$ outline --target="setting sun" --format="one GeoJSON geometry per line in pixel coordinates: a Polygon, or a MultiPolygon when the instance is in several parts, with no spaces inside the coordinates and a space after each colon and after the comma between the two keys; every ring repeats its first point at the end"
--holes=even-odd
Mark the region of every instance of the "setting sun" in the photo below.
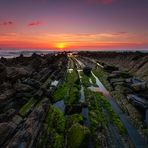
{"type": "Polygon", "coordinates": [[[65,48],[65,44],[63,43],[58,43],[56,47],[59,49],[64,49],[65,48]]]}

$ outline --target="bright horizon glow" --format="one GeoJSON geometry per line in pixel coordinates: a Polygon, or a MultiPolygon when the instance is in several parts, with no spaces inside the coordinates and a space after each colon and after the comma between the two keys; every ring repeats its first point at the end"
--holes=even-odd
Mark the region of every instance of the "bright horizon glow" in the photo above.
{"type": "Polygon", "coordinates": [[[61,50],[65,49],[66,47],[67,46],[63,43],[58,43],[56,47],[61,50]]]}

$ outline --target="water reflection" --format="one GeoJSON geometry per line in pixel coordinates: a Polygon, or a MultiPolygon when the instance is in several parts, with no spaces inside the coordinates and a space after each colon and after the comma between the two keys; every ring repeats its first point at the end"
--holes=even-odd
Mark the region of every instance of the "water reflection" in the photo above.
{"type": "Polygon", "coordinates": [[[103,93],[105,95],[109,95],[109,93],[100,81],[96,75],[92,72],[91,72],[93,76],[96,80],[96,84],[99,88],[99,91],[103,93]]]}
{"type": "Polygon", "coordinates": [[[81,84],[80,97],[80,102],[85,102],[85,99],[84,96],[85,98],[84,93],[84,88],[81,84]]]}
{"type": "Polygon", "coordinates": [[[73,72],[73,69],[68,69],[68,72],[71,73],[73,72]]]}
{"type": "Polygon", "coordinates": [[[90,126],[90,123],[88,113],[89,112],[88,108],[82,108],[82,115],[84,118],[84,125],[88,127],[90,126]]]}
{"type": "Polygon", "coordinates": [[[58,85],[59,81],[55,80],[56,81],[51,82],[51,86],[57,87],[56,86],[58,85]]]}
{"type": "Polygon", "coordinates": [[[63,112],[65,111],[65,105],[64,100],[61,100],[53,104],[53,106],[58,108],[59,109],[63,112]]]}

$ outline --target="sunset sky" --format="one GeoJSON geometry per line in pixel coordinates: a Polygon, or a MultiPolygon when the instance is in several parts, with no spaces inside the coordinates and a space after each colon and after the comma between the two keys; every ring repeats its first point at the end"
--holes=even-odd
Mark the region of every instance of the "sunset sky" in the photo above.
{"type": "Polygon", "coordinates": [[[91,49],[133,49],[148,49],[148,0],[0,0],[0,48],[28,48],[37,49],[35,48],[44,49],[91,49]]]}

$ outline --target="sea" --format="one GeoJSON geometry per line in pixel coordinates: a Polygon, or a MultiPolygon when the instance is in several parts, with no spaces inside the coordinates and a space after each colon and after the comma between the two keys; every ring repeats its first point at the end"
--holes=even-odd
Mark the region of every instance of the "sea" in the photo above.
{"type": "MultiPolygon", "coordinates": [[[[30,56],[34,53],[41,55],[50,54],[59,52],[60,51],[52,50],[48,50],[36,49],[32,50],[26,49],[1,49],[0,47],[0,59],[1,57],[8,58],[12,58],[20,56],[20,54],[23,54],[23,56],[28,57],[30,56]]],[[[117,49],[119,50],[91,50],[92,52],[95,51],[101,51],[106,52],[104,51],[109,52],[122,52],[120,53],[125,52],[139,52],[139,51],[143,53],[148,53],[148,49],[142,50],[121,50],[117,49]]],[[[78,50],[81,51],[91,51],[89,50],[78,50]]],[[[75,51],[74,49],[73,51],[77,52],[77,50],[75,51]]]]}
{"type": "Polygon", "coordinates": [[[24,57],[29,57],[30,56],[34,53],[41,55],[49,54],[54,53],[56,53],[56,51],[48,50],[18,50],[14,49],[16,50],[1,49],[0,50],[0,59],[1,57],[8,58],[12,58],[19,57],[21,53],[24,57]]]}

